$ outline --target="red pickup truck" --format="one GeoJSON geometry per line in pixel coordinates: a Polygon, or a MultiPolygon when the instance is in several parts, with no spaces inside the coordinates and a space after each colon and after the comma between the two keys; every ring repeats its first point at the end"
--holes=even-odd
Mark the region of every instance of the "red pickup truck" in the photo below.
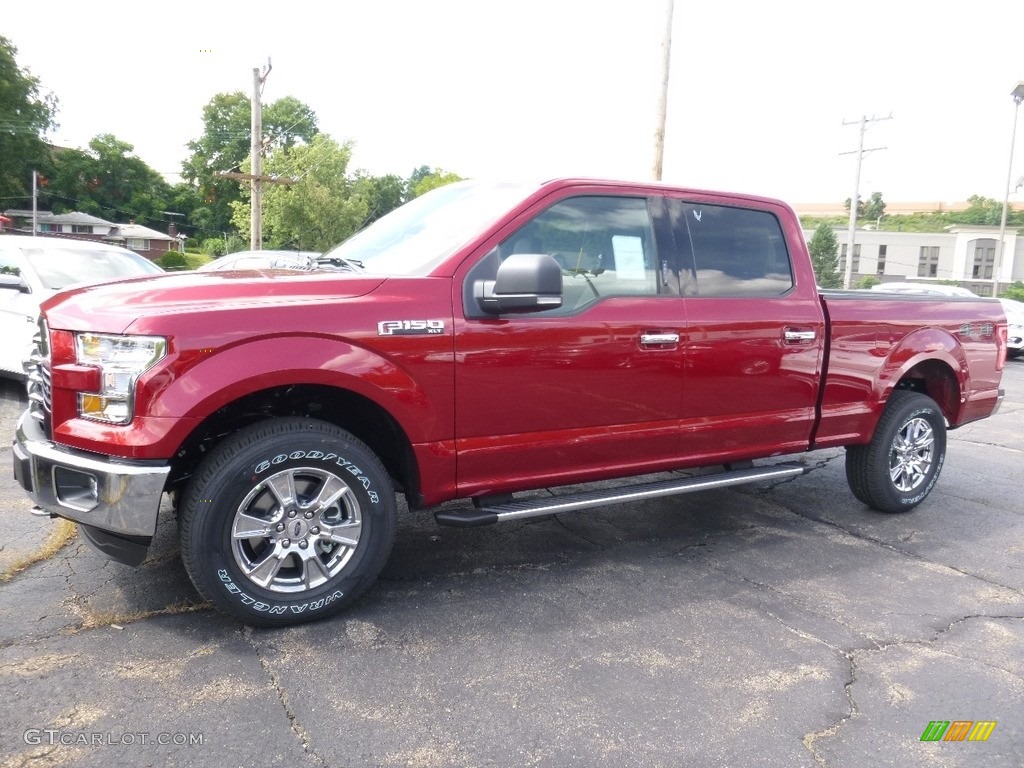
{"type": "Polygon", "coordinates": [[[331,270],[175,274],[70,290],[43,304],[37,352],[30,361],[30,405],[19,421],[14,448],[15,475],[43,512],[77,521],[86,538],[111,558],[136,565],[145,557],[165,492],[176,508],[183,561],[198,591],[218,608],[251,624],[279,625],[326,617],[345,607],[371,584],[389,555],[396,527],[397,491],[416,509],[469,498],[434,515],[441,525],[470,526],[801,474],[799,460],[755,465],[752,461],[845,445],[848,483],[860,502],[887,513],[919,505],[936,483],[946,452],[946,430],[993,414],[1000,403],[1007,328],[996,300],[895,296],[869,292],[819,293],[798,220],[786,204],[758,197],[604,181],[560,180],[536,185],[463,182],[436,190],[391,213],[326,255],[331,270]],[[676,473],[658,481],[515,499],[516,492],[720,465],[722,472],[676,473]]]}

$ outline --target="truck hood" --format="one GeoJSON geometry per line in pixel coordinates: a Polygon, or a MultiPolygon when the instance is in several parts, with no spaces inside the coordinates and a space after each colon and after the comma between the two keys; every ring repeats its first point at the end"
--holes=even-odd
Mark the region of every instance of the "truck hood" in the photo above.
{"type": "Polygon", "coordinates": [[[75,331],[93,331],[105,333],[123,333],[140,318],[182,314],[207,313],[251,307],[310,304],[363,296],[377,289],[387,279],[379,276],[342,275],[336,272],[300,272],[285,270],[250,270],[237,272],[193,272],[153,276],[69,289],[47,299],[42,305],[51,328],[75,331]]]}

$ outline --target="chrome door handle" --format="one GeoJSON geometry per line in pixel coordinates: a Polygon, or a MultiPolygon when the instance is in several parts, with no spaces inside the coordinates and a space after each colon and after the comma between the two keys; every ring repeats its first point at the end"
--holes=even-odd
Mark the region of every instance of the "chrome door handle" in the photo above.
{"type": "Polygon", "coordinates": [[[816,336],[816,332],[812,330],[806,331],[798,331],[790,329],[786,329],[784,332],[785,341],[791,343],[810,342],[815,340],[816,336]]]}
{"type": "Polygon", "coordinates": [[[650,334],[641,334],[640,339],[641,344],[648,345],[655,345],[678,344],[681,336],[677,333],[652,333],[650,334]]]}

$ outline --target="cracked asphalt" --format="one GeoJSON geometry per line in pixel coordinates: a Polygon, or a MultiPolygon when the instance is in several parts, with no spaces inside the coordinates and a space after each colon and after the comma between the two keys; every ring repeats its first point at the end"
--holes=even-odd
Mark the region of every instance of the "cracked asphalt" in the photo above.
{"type": "MultiPolygon", "coordinates": [[[[998,416],[951,433],[943,475],[928,501],[909,515],[883,515],[865,510],[847,490],[841,450],[810,453],[811,474],[792,481],[741,487],[473,530],[439,529],[429,514],[405,515],[383,578],[353,609],[333,620],[286,630],[249,630],[219,616],[199,601],[178,560],[173,520],[165,514],[149,559],[138,570],[108,563],[75,537],[55,554],[15,573],[9,572],[41,549],[56,523],[33,517],[8,468],[0,473],[0,509],[8,535],[0,544],[0,607],[0,766],[416,766],[955,766],[1018,767],[1024,763],[1024,361],[1010,361],[1003,381],[1008,396],[998,416]],[[933,721],[997,721],[985,742],[921,742],[926,725],[933,721]]],[[[0,381],[0,425],[11,435],[20,394],[13,384],[0,381]]],[[[0,462],[11,466],[7,439],[0,462]]]]}

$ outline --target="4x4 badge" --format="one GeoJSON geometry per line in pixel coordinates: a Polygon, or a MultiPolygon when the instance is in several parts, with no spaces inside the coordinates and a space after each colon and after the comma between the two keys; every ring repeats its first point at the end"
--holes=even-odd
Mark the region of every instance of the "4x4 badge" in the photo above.
{"type": "Polygon", "coordinates": [[[445,333],[445,322],[440,320],[394,320],[379,322],[377,326],[378,335],[382,336],[393,335],[430,335],[441,334],[445,333]]]}

